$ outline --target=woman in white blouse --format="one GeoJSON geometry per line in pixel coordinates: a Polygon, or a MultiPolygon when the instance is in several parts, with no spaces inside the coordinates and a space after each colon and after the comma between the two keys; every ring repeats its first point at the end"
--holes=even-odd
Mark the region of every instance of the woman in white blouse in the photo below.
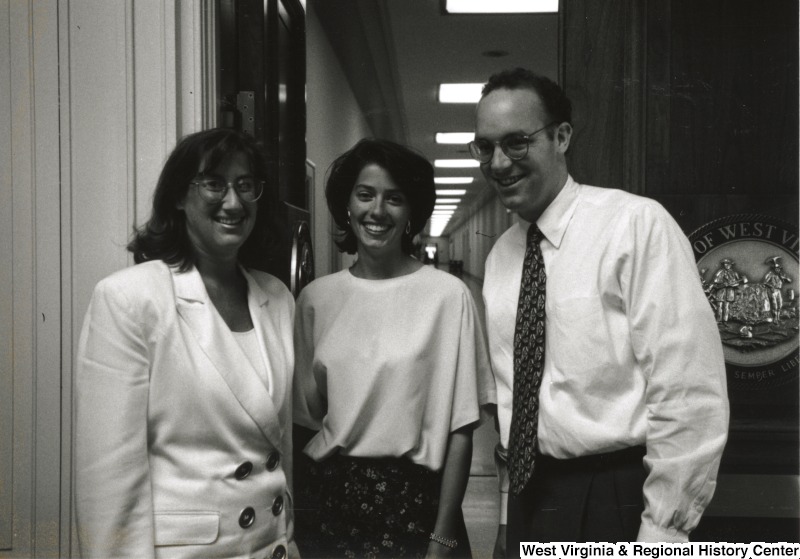
{"type": "Polygon", "coordinates": [[[268,235],[264,191],[265,160],[253,139],[237,131],[218,129],[196,133],[181,140],[166,162],[155,190],[152,214],[128,246],[138,264],[111,275],[96,285],[80,337],[75,384],[76,490],[77,533],[82,557],[181,558],[282,558],[295,553],[291,512],[291,399],[293,299],[284,285],[271,275],[245,267],[263,256],[268,235]]]}
{"type": "Polygon", "coordinates": [[[328,205],[341,234],[337,244],[342,251],[359,255],[351,268],[313,281],[299,296],[295,327],[294,419],[296,431],[309,430],[303,467],[298,467],[298,544],[303,555],[314,557],[397,557],[470,555],[460,507],[468,479],[472,448],[472,432],[480,418],[481,407],[494,401],[494,388],[483,336],[473,299],[463,282],[412,257],[412,238],[423,229],[436,202],[432,166],[422,155],[389,141],[363,140],[333,162],[325,189],[328,205]]]}

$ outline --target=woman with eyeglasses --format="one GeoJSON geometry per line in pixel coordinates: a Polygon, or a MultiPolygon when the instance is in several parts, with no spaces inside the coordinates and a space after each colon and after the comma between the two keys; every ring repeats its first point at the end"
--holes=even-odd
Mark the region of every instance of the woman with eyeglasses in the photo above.
{"type": "Polygon", "coordinates": [[[302,554],[309,557],[379,557],[470,556],[470,547],[460,509],[468,479],[472,451],[472,432],[479,420],[482,407],[494,402],[494,388],[482,330],[469,289],[456,277],[423,264],[412,256],[414,236],[421,232],[433,210],[435,195],[432,166],[422,155],[391,141],[366,139],[338,158],[331,166],[326,189],[327,204],[341,233],[337,244],[341,250],[358,256],[351,268],[313,281],[299,296],[295,332],[296,363],[294,397],[295,431],[307,434],[303,460],[298,459],[297,539],[302,554]]]}
{"type": "Polygon", "coordinates": [[[277,278],[249,267],[263,258],[269,236],[264,194],[265,160],[253,138],[236,131],[216,128],[184,137],[168,158],[157,183],[151,216],[127,245],[137,264],[101,280],[94,290],[80,338],[75,381],[75,445],[77,534],[82,557],[188,558],[281,557],[296,555],[291,507],[291,376],[294,362],[292,342],[293,297],[277,278]]]}

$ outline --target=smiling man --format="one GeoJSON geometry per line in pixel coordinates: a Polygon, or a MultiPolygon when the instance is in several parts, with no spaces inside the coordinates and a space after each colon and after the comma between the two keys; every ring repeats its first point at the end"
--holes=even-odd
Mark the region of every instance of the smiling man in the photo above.
{"type": "Polygon", "coordinates": [[[483,291],[492,364],[496,376],[500,441],[497,452],[501,489],[501,515],[496,554],[518,557],[519,541],[686,541],[713,494],[720,457],[726,440],[729,413],[722,348],[714,316],[700,285],[689,242],[671,216],[655,201],[618,190],[579,184],[569,175],[566,158],[572,134],[571,103],[556,83],[522,68],[494,74],[484,88],[476,113],[476,136],[469,146],[487,181],[507,208],[521,219],[500,237],[487,258],[483,291]]]}

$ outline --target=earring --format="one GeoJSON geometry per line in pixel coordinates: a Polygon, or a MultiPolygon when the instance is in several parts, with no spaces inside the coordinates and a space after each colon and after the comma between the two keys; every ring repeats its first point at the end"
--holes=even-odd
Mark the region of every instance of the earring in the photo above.
{"type": "Polygon", "coordinates": [[[350,221],[351,213],[349,209],[347,211],[347,218],[346,222],[348,226],[350,225],[350,221]]]}
{"type": "Polygon", "coordinates": [[[411,226],[410,219],[407,223],[407,227],[406,227],[405,231],[407,235],[410,235],[411,231],[411,226]]]}

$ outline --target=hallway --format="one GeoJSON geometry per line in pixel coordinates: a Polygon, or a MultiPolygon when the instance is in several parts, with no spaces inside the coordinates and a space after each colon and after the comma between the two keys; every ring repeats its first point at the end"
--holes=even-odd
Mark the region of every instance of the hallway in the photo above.
{"type": "MultiPolygon", "coordinates": [[[[464,514],[474,558],[479,559],[491,557],[495,541],[499,516],[498,505],[498,484],[493,456],[494,448],[499,440],[491,418],[478,428],[474,434],[473,456],[469,482],[462,507],[464,514]]],[[[484,308],[481,294],[482,280],[469,274],[464,274],[461,279],[469,287],[479,312],[482,322],[484,321],[484,308]]]]}
{"type": "Polygon", "coordinates": [[[496,475],[471,475],[469,483],[462,507],[469,536],[474,559],[491,558],[495,541],[499,516],[498,511],[498,488],[496,475]]]}

